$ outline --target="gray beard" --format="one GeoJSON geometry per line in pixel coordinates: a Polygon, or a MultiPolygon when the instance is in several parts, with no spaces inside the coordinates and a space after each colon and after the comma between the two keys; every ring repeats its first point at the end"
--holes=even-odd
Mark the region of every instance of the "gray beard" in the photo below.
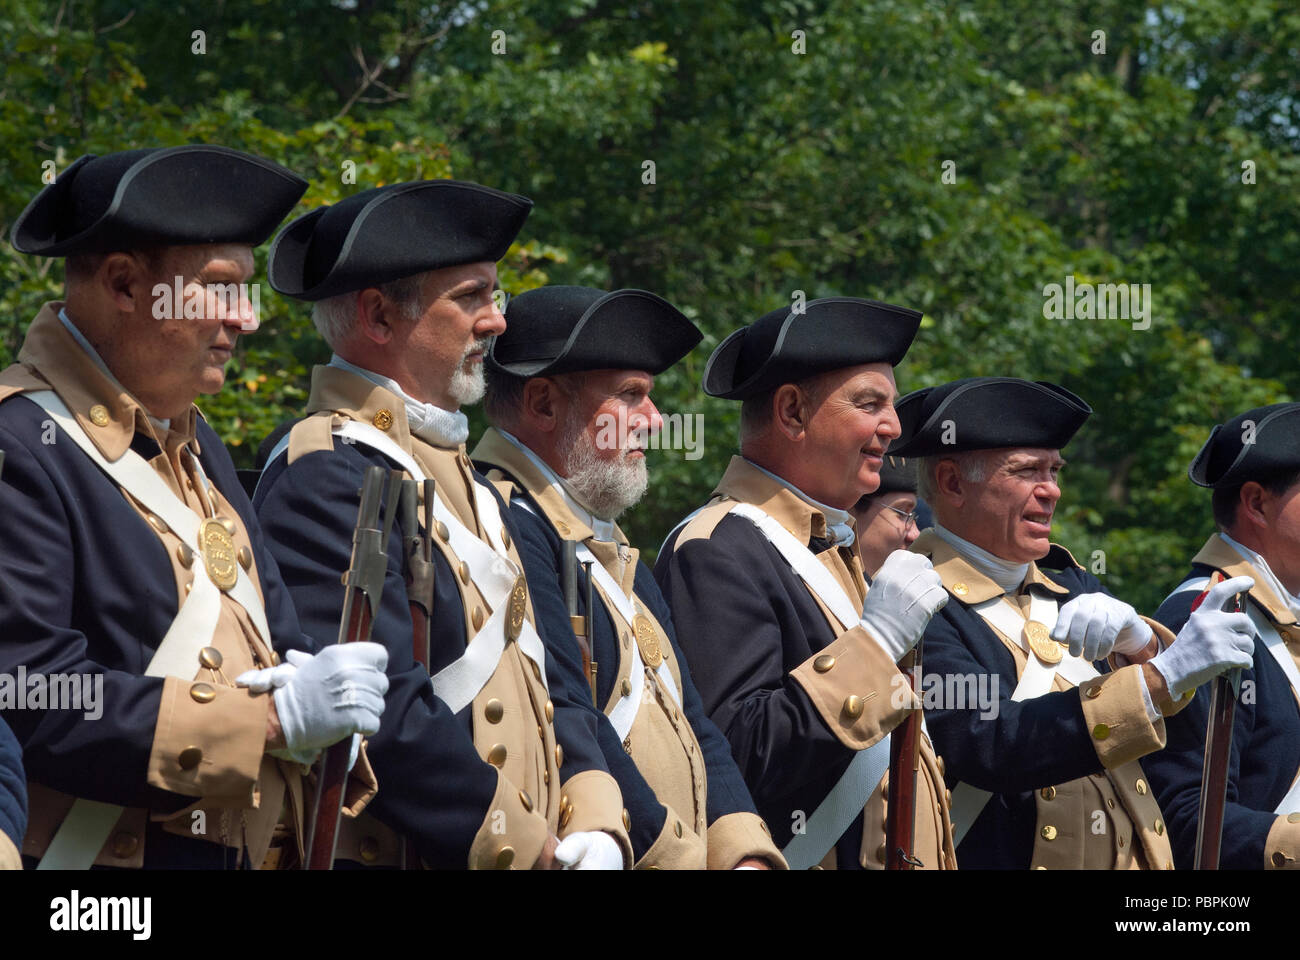
{"type": "Polygon", "coordinates": [[[565,481],[580,501],[598,518],[612,521],[640,500],[648,487],[648,474],[646,460],[628,461],[625,452],[621,452],[618,458],[612,460],[600,459],[593,439],[585,429],[586,423],[572,418],[558,438],[560,449],[567,451],[564,455],[564,464],[567,474],[565,481]]]}
{"type": "MultiPolygon", "coordinates": [[[[464,356],[460,365],[452,376],[448,388],[448,393],[459,406],[472,405],[482,400],[485,394],[485,380],[483,362],[477,363],[470,371],[465,368],[464,356]]],[[[492,338],[486,338],[471,345],[466,351],[466,356],[477,350],[486,350],[492,338]]]]}

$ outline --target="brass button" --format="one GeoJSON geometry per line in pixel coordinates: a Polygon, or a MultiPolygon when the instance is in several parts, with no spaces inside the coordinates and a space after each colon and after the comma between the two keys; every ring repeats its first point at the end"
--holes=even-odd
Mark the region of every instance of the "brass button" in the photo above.
{"type": "Polygon", "coordinates": [[[519,793],[519,799],[526,812],[531,812],[533,808],[533,802],[531,797],[526,791],[520,790],[519,793]]]}
{"type": "Polygon", "coordinates": [[[215,688],[211,685],[203,682],[198,682],[192,684],[189,690],[190,695],[193,700],[201,704],[210,702],[216,698],[215,688]]]}
{"type": "Polygon", "coordinates": [[[1292,813],[1288,815],[1287,820],[1290,823],[1295,823],[1300,822],[1300,813],[1292,813]]]}
{"type": "Polygon", "coordinates": [[[562,830],[567,826],[571,819],[573,814],[574,808],[572,804],[566,804],[561,808],[559,819],[559,826],[562,830]]]}
{"type": "Polygon", "coordinates": [[[515,849],[508,845],[501,848],[496,859],[496,868],[502,870],[510,869],[515,857],[515,849]]]}
{"type": "Polygon", "coordinates": [[[1284,866],[1288,859],[1285,854],[1280,851],[1276,851],[1271,856],[1271,862],[1274,867],[1280,868],[1284,866]]]}
{"type": "Polygon", "coordinates": [[[138,835],[125,831],[120,831],[113,836],[111,847],[112,855],[120,859],[126,859],[132,857],[139,848],[140,841],[138,835]]]}
{"type": "Polygon", "coordinates": [[[1106,802],[1109,809],[1115,809],[1115,802],[1113,798],[1108,797],[1106,802]]]}
{"type": "Polygon", "coordinates": [[[386,431],[390,429],[393,423],[393,415],[391,411],[387,409],[381,409],[375,413],[372,419],[373,426],[382,431],[386,431]]]}
{"type": "Polygon", "coordinates": [[[222,666],[223,660],[223,656],[217,648],[210,646],[204,646],[199,652],[198,658],[201,665],[206,668],[211,669],[218,669],[222,666]]]}
{"type": "Polygon", "coordinates": [[[441,521],[437,521],[436,529],[438,537],[445,542],[449,542],[450,535],[448,527],[441,521]]]}
{"type": "Polygon", "coordinates": [[[458,572],[463,584],[468,584],[470,579],[470,569],[467,563],[462,560],[459,565],[458,572]]]}
{"type": "Polygon", "coordinates": [[[945,805],[951,809],[952,793],[950,789],[945,789],[945,805]]]}
{"type": "Polygon", "coordinates": [[[1095,725],[1092,732],[1095,739],[1101,741],[1107,739],[1110,734],[1110,729],[1108,725],[1104,723],[1100,723],[1095,725]]]}
{"type": "Polygon", "coordinates": [[[550,780],[550,776],[549,769],[543,770],[543,778],[544,784],[549,784],[550,780]]]}
{"type": "Polygon", "coordinates": [[[536,724],[537,735],[539,740],[544,740],[544,732],[543,728],[541,724],[536,724]]]}
{"type": "Polygon", "coordinates": [[[1095,684],[1087,688],[1086,692],[1086,696],[1091,699],[1095,699],[1101,695],[1101,686],[1095,684]]]}
{"type": "Polygon", "coordinates": [[[1167,861],[1165,867],[1166,870],[1173,870],[1174,868],[1172,861],[1167,861]]]}
{"type": "Polygon", "coordinates": [[[1043,800],[1050,801],[1056,797],[1057,791],[1053,785],[1040,790],[1040,794],[1043,800]]]}
{"type": "Polygon", "coordinates": [[[630,695],[632,691],[632,686],[628,678],[624,678],[621,683],[620,689],[623,697],[631,696],[630,695]]]}
{"type": "Polygon", "coordinates": [[[1055,839],[1057,835],[1057,828],[1052,825],[1045,825],[1041,831],[1041,836],[1046,840],[1050,841],[1055,839]]]}
{"type": "Polygon", "coordinates": [[[563,767],[563,749],[561,745],[557,743],[555,749],[555,755],[557,767],[563,767]]]}
{"type": "Polygon", "coordinates": [[[177,549],[177,558],[183,568],[188,569],[192,567],[194,560],[194,552],[187,544],[181,543],[177,549]]]}
{"type": "Polygon", "coordinates": [[[484,620],[484,612],[482,608],[476,605],[472,615],[472,620],[473,628],[476,630],[480,629],[484,620]]]}
{"type": "Polygon", "coordinates": [[[485,716],[489,723],[497,724],[502,720],[504,713],[504,706],[502,700],[495,698],[491,698],[485,705],[484,711],[485,716]]]}
{"type": "Polygon", "coordinates": [[[147,514],[146,518],[150,525],[159,533],[163,533],[167,532],[168,527],[161,518],[151,513],[147,514]]]}
{"type": "Polygon", "coordinates": [[[1163,835],[1165,828],[1162,820],[1158,818],[1154,821],[1153,825],[1157,835],[1163,835]]]}
{"type": "Polygon", "coordinates": [[[942,756],[936,755],[936,763],[940,776],[946,776],[946,767],[945,762],[942,756]]]}
{"type": "Polygon", "coordinates": [[[363,837],[359,844],[359,853],[362,860],[367,863],[373,863],[379,858],[380,850],[380,844],[377,838],[371,836],[363,837]]]}
{"type": "Polygon", "coordinates": [[[508,530],[503,527],[501,533],[503,545],[505,548],[509,549],[511,545],[511,538],[508,530]]]}
{"type": "Polygon", "coordinates": [[[625,831],[630,831],[630,817],[629,812],[625,807],[622,812],[622,820],[624,825],[625,831]]]}
{"type": "Polygon", "coordinates": [[[967,595],[969,591],[968,586],[962,582],[954,584],[952,592],[959,597],[963,597],[967,595]]]}
{"type": "Polygon", "coordinates": [[[552,723],[554,718],[554,706],[552,701],[548,699],[545,705],[544,710],[545,717],[548,723],[552,723]]]}
{"type": "Polygon", "coordinates": [[[274,649],[271,653],[271,665],[276,666],[280,664],[281,660],[280,656],[274,649]]]}
{"type": "Polygon", "coordinates": [[[630,755],[631,751],[631,740],[629,736],[623,740],[622,746],[625,752],[630,755]]]}
{"type": "Polygon", "coordinates": [[[91,407],[89,411],[89,416],[91,421],[95,426],[102,427],[107,426],[110,421],[110,416],[107,407],[101,404],[96,404],[91,407]]]}
{"type": "Polygon", "coordinates": [[[1040,865],[1034,867],[1035,870],[1045,870],[1049,869],[1044,866],[1040,865]]]}
{"type": "Polygon", "coordinates": [[[233,536],[236,532],[236,526],[231,519],[223,517],[217,517],[216,519],[227,532],[233,536]]]}
{"type": "Polygon", "coordinates": [[[542,681],[541,669],[535,661],[530,660],[530,665],[534,676],[538,683],[542,681]]]}
{"type": "Polygon", "coordinates": [[[674,831],[676,837],[680,839],[683,835],[683,826],[680,820],[675,822],[674,831]]]}
{"type": "Polygon", "coordinates": [[[186,770],[190,770],[198,766],[202,759],[202,749],[196,746],[189,746],[181,751],[178,756],[178,763],[181,769],[186,770]]]}
{"type": "Polygon", "coordinates": [[[562,521],[556,521],[555,525],[557,531],[562,537],[566,537],[572,532],[566,523],[562,521]]]}
{"type": "Polygon", "coordinates": [[[862,698],[856,695],[851,695],[845,699],[843,706],[843,710],[849,718],[854,719],[860,717],[863,711],[864,705],[862,698]]]}
{"type": "Polygon", "coordinates": [[[1147,785],[1143,779],[1139,778],[1135,783],[1135,790],[1140,795],[1146,795],[1148,791],[1147,785]]]}
{"type": "Polygon", "coordinates": [[[813,665],[816,672],[823,673],[827,672],[835,665],[835,657],[828,655],[821,655],[816,658],[813,665]]]}
{"type": "Polygon", "coordinates": [[[190,581],[184,584],[184,593],[187,597],[190,594],[193,588],[193,581],[190,581]]]}
{"type": "Polygon", "coordinates": [[[243,568],[247,571],[251,570],[252,562],[252,558],[251,551],[246,547],[241,546],[237,552],[238,561],[243,568]]]}
{"type": "Polygon", "coordinates": [[[507,749],[505,745],[501,743],[497,743],[490,748],[487,758],[488,762],[499,768],[503,767],[507,757],[507,749]]]}

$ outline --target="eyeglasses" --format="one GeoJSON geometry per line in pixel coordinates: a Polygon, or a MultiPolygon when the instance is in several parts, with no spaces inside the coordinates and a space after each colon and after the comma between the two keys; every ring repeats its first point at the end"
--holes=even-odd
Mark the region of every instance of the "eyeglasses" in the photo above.
{"type": "Polygon", "coordinates": [[[883,505],[885,509],[889,510],[900,516],[903,520],[905,532],[910,527],[916,524],[916,511],[909,512],[905,512],[897,508],[887,505],[883,505]]]}

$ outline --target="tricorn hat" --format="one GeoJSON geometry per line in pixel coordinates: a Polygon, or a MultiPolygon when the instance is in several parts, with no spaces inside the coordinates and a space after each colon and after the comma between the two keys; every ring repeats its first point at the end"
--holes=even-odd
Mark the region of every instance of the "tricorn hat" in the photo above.
{"type": "Polygon", "coordinates": [[[140,247],[242,242],[256,247],[266,240],[306,190],[307,181],[272,161],[221,146],[194,144],[165,148],[151,148],[80,157],[33,199],[15,222],[10,236],[14,247],[24,253],[52,257],[135,249],[140,247]]]}
{"type": "Polygon", "coordinates": [[[282,230],[272,245],[267,275],[273,288],[283,294],[310,302],[444,267],[502,259],[533,207],[530,199],[473,183],[443,179],[398,183],[363,191],[330,206],[323,206],[297,219],[282,230]]]}
{"type": "Polygon", "coordinates": [[[1043,381],[1033,382],[1014,378],[976,377],[917,390],[901,398],[896,405],[902,432],[889,448],[890,454],[909,458],[1006,447],[1063,448],[1093,412],[1086,402],[1061,386],[1043,381]]]}
{"type": "Polygon", "coordinates": [[[859,298],[834,297],[808,301],[800,311],[790,306],[769,312],[752,324],[733,332],[713,351],[704,374],[704,392],[714,397],[742,400],[778,386],[832,370],[869,363],[881,362],[896,365],[901,361],[917,332],[923,314],[907,308],[859,298]]]}
{"type": "Polygon", "coordinates": [[[1251,480],[1265,480],[1300,469],[1300,403],[1281,403],[1250,410],[1214,427],[1209,437],[1189,467],[1189,477],[1196,484],[1209,488],[1235,486],[1251,480]]]}
{"type": "Polygon", "coordinates": [[[496,368],[518,376],[529,377],[598,369],[636,369],[658,374],[680,361],[703,337],[691,321],[663,298],[643,290],[624,289],[607,292],[589,287],[556,285],[537,288],[510,299],[506,311],[507,331],[494,339],[487,362],[496,368]]]}

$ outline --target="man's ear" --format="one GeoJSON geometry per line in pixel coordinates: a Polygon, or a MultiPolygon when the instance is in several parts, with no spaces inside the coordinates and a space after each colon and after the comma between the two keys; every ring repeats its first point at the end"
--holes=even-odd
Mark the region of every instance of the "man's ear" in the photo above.
{"type": "Polygon", "coordinates": [[[391,343],[395,333],[391,322],[392,306],[378,289],[371,287],[356,292],[356,316],[355,333],[370,342],[381,345],[391,343]]]}
{"type": "MultiPolygon", "coordinates": [[[[143,254],[123,251],[108,254],[99,265],[92,282],[120,313],[134,313],[141,305],[152,304],[154,281],[148,260],[143,254]],[[143,297],[146,304],[140,303],[143,297]]],[[[173,305],[178,316],[182,309],[181,305],[173,305]]]]}
{"type": "Polygon", "coordinates": [[[776,390],[772,398],[773,408],[773,419],[779,430],[790,440],[798,441],[804,438],[811,412],[810,399],[802,388],[795,384],[784,384],[776,390]]]}
{"type": "Polygon", "coordinates": [[[959,465],[955,459],[949,458],[939,459],[934,468],[934,486],[937,496],[950,503],[957,508],[964,506],[968,493],[965,488],[965,482],[959,465]]]}
{"type": "Polygon", "coordinates": [[[1271,495],[1261,484],[1255,481],[1248,481],[1243,485],[1239,494],[1239,499],[1237,515],[1238,522],[1245,522],[1256,528],[1265,529],[1269,525],[1265,509],[1271,495]]]}
{"type": "Polygon", "coordinates": [[[533,429],[543,433],[553,433],[558,429],[563,417],[565,398],[556,381],[548,377],[532,377],[524,384],[520,416],[533,429]]]}

